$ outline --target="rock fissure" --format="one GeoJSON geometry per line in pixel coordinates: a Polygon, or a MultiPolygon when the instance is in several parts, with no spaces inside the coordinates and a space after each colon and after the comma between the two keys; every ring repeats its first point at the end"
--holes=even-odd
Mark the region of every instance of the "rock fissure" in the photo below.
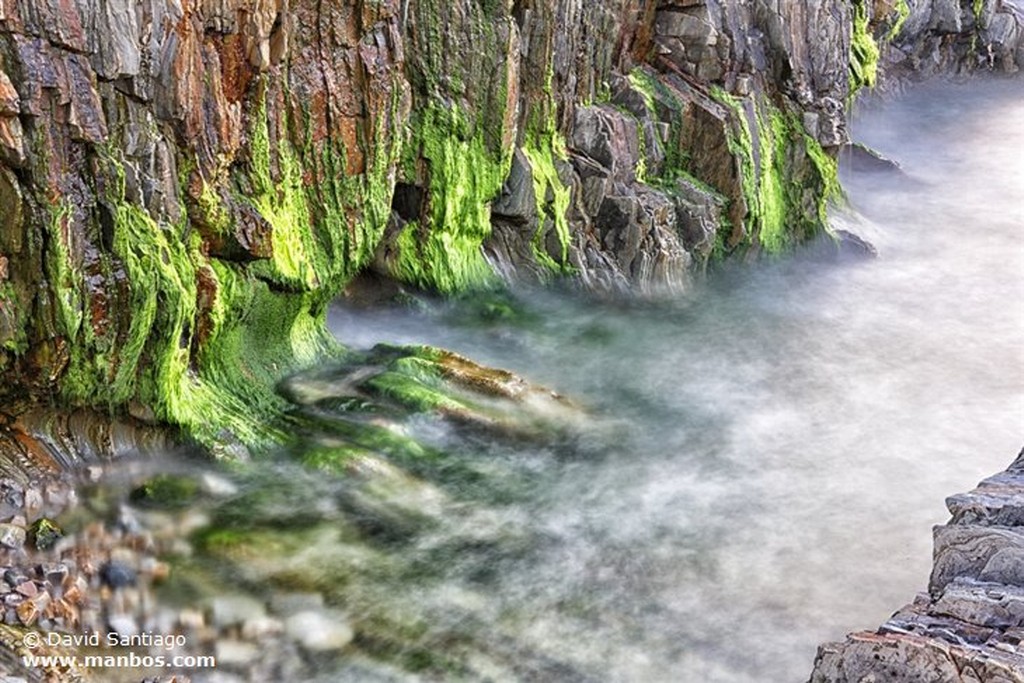
{"type": "Polygon", "coordinates": [[[276,437],[243,417],[247,401],[256,400],[253,422],[275,412],[275,380],[333,347],[323,325],[324,306],[356,275],[370,270],[409,285],[453,293],[519,279],[569,278],[586,289],[660,295],[681,293],[715,258],[780,252],[827,229],[826,203],[838,195],[835,154],[847,142],[845,101],[864,86],[892,87],[907,78],[981,69],[1016,71],[1024,32],[1019,10],[999,0],[791,3],[602,0],[585,4],[411,0],[374,2],[126,3],[120,13],[99,2],[57,3],[7,2],[0,17],[0,306],[0,400],[11,406],[55,396],[66,407],[91,406],[175,425],[204,444],[242,443],[258,448],[276,437]],[[272,352],[256,352],[258,338],[272,352]]]}

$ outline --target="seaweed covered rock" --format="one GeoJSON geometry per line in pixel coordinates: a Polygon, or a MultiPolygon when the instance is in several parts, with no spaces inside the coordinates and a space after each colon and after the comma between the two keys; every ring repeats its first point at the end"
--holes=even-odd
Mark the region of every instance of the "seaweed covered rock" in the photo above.
{"type": "Polygon", "coordinates": [[[334,343],[322,325],[323,306],[368,260],[385,223],[398,147],[398,133],[408,105],[398,33],[397,3],[336,7],[322,14],[316,2],[244,3],[227,8],[215,3],[127,3],[115,13],[92,1],[41,6],[8,2],[0,15],[0,126],[5,152],[0,161],[4,221],[0,233],[0,370],[7,378],[0,391],[5,406],[18,397],[48,397],[65,405],[101,407],[175,425],[202,443],[266,444],[276,435],[260,426],[284,407],[271,387],[288,370],[329,352],[334,343]]]}
{"type": "Polygon", "coordinates": [[[1013,71],[1021,60],[1021,13],[1002,0],[877,2],[830,0],[809,8],[800,3],[602,0],[591,2],[363,1],[121,2],[116,11],[96,0],[44,4],[8,0],[0,11],[0,372],[0,402],[6,407],[24,400],[105,411],[180,427],[183,435],[232,458],[285,440],[277,420],[288,404],[271,389],[283,376],[339,351],[324,325],[326,305],[358,274],[369,270],[411,286],[451,293],[522,279],[572,278],[586,289],[677,295],[716,256],[778,253],[827,228],[825,206],[836,193],[835,150],[846,142],[846,105],[859,89],[909,73],[980,69],[1013,71]]]}
{"type": "MultiPolygon", "coordinates": [[[[403,448],[414,454],[422,450],[414,444],[402,445],[400,437],[380,426],[390,419],[400,419],[410,413],[424,413],[440,417],[451,423],[505,438],[531,438],[550,441],[570,431],[574,422],[583,418],[582,411],[565,398],[550,390],[539,387],[508,371],[482,366],[454,352],[427,346],[396,346],[381,344],[364,354],[353,354],[346,362],[291,377],[281,387],[283,394],[299,407],[295,419],[325,419],[331,415],[362,424],[361,430],[351,431],[354,446],[374,449],[403,448]]],[[[351,429],[334,420],[336,430],[351,429]]]]}

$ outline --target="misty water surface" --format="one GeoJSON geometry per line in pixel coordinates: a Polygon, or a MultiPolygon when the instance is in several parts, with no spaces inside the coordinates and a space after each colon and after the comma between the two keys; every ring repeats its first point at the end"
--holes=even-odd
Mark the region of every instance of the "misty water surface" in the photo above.
{"type": "Polygon", "coordinates": [[[429,587],[408,586],[404,599],[433,603],[456,599],[529,647],[600,681],[806,681],[818,643],[859,628],[873,628],[928,584],[932,526],[947,519],[942,499],[1007,466],[1024,441],[1024,96],[1018,82],[931,85],[854,120],[852,135],[901,163],[905,176],[844,174],[851,204],[863,218],[836,216],[836,225],[856,231],[878,246],[877,261],[827,265],[802,254],[757,266],[726,267],[682,300],[654,304],[602,303],[574,296],[523,292],[523,318],[485,322],[454,305],[430,312],[336,310],[331,322],[342,341],[358,346],[388,341],[434,343],[513,371],[573,397],[593,412],[597,424],[573,457],[543,451],[491,453],[505,469],[529,473],[530,491],[525,503],[477,502],[537,540],[513,559],[502,559],[485,579],[467,577],[454,556],[446,579],[429,587]]]}

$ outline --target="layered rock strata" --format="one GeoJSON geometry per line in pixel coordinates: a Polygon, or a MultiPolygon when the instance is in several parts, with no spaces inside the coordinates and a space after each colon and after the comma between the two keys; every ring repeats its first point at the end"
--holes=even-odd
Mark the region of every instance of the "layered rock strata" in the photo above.
{"type": "Polygon", "coordinates": [[[946,499],[952,518],[947,524],[934,528],[934,564],[928,591],[900,610],[877,630],[850,634],[845,641],[820,646],[811,679],[811,683],[841,683],[867,680],[1006,683],[1024,681],[1024,477],[1024,450],[1006,471],[982,481],[975,490],[946,499]]]}
{"type": "Polygon", "coordinates": [[[103,410],[176,425],[201,443],[258,446],[273,438],[261,427],[285,406],[271,388],[282,375],[336,350],[323,322],[326,305],[355,275],[371,270],[410,285],[451,293],[517,279],[571,278],[589,289],[679,293],[711,258],[779,251],[825,229],[826,201],[836,193],[834,149],[846,142],[845,111],[857,89],[875,84],[880,67],[930,72],[952,66],[1013,71],[1020,60],[1020,20],[1003,0],[886,2],[835,0],[819,3],[662,1],[406,0],[319,2],[312,0],[0,0],[0,375],[0,404],[30,400],[103,410]]]}

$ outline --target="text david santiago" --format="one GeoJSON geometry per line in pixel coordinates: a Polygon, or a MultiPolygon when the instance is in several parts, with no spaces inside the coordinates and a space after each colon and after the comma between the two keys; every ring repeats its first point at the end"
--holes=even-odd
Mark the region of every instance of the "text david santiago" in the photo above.
{"type": "Polygon", "coordinates": [[[69,634],[53,632],[45,633],[45,644],[54,647],[58,646],[71,647],[76,646],[137,647],[141,646],[162,648],[168,651],[186,646],[186,637],[181,634],[164,634],[147,632],[131,635],[125,635],[114,632],[108,633],[102,639],[99,632],[80,634],[69,634]]]}

